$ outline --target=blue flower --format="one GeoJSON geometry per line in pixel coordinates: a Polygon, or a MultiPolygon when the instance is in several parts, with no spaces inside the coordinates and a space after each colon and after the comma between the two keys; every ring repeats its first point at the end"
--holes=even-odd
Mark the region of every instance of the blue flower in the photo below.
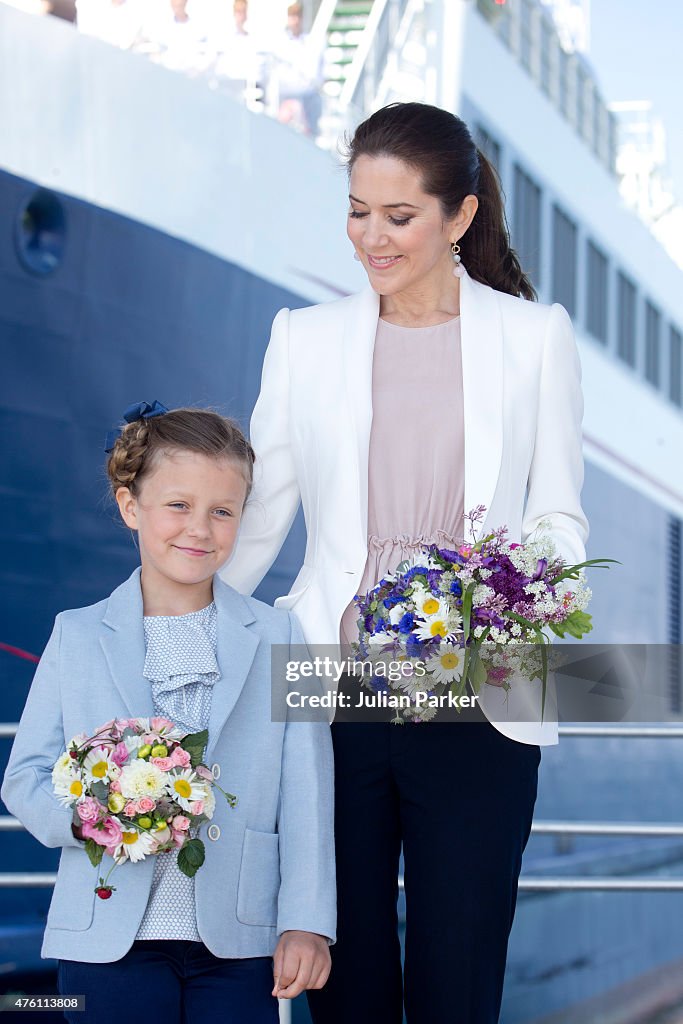
{"type": "Polygon", "coordinates": [[[407,634],[411,632],[414,626],[414,616],[412,612],[406,612],[399,622],[398,627],[400,633],[407,634]]]}
{"type": "Polygon", "coordinates": [[[450,588],[450,593],[459,596],[462,592],[462,587],[460,581],[456,579],[451,583],[450,588]]]}

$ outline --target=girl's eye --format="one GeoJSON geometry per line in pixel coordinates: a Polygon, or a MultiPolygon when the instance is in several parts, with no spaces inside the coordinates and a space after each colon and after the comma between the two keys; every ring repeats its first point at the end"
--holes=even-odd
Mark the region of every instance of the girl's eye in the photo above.
{"type": "Polygon", "coordinates": [[[216,512],[219,516],[223,518],[232,517],[232,513],[226,509],[217,509],[216,512]]]}
{"type": "Polygon", "coordinates": [[[176,508],[186,508],[185,504],[181,502],[177,502],[175,503],[170,503],[169,507],[176,508]]]}
{"type": "MultiPolygon", "coordinates": [[[[397,226],[404,226],[408,224],[412,218],[409,217],[402,219],[389,216],[391,223],[397,226]]],[[[349,216],[353,218],[362,218],[367,216],[366,212],[351,210],[349,212],[349,216]]]]}

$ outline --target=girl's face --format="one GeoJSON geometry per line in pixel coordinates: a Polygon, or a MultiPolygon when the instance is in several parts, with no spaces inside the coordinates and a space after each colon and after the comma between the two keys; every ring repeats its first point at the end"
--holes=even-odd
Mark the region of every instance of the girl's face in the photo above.
{"type": "Polygon", "coordinates": [[[126,487],[119,488],[116,497],[124,523],[138,532],[144,586],[162,587],[176,584],[200,587],[211,579],[230,557],[236,539],[247,489],[244,475],[233,461],[188,451],[174,451],[159,456],[157,464],[141,482],[137,499],[126,487]]]}
{"type": "Polygon", "coordinates": [[[462,235],[473,218],[477,203],[476,196],[465,197],[457,215],[449,221],[444,220],[439,200],[423,191],[418,172],[402,161],[388,156],[361,156],[356,160],[350,175],[350,207],[346,232],[361,260],[374,290],[383,295],[395,295],[431,280],[448,280],[453,267],[450,244],[462,235]]]}

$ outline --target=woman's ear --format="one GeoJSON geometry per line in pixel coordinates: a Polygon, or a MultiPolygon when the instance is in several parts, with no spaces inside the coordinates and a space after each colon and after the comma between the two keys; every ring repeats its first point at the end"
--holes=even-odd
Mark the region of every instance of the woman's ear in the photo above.
{"type": "Polygon", "coordinates": [[[458,239],[462,237],[470,226],[474,218],[479,204],[477,196],[469,195],[463,199],[459,210],[452,222],[452,229],[457,235],[458,239]]]}
{"type": "Polygon", "coordinates": [[[118,487],[115,495],[121,516],[125,524],[131,529],[137,530],[137,500],[128,487],[118,487]]]}

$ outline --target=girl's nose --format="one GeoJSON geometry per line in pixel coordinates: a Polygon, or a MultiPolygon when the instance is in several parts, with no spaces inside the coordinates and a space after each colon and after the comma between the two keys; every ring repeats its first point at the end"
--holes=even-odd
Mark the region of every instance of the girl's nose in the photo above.
{"type": "Polygon", "coordinates": [[[208,536],[210,532],[209,521],[207,517],[198,513],[196,513],[188,523],[186,529],[189,535],[197,537],[204,537],[208,536]]]}

